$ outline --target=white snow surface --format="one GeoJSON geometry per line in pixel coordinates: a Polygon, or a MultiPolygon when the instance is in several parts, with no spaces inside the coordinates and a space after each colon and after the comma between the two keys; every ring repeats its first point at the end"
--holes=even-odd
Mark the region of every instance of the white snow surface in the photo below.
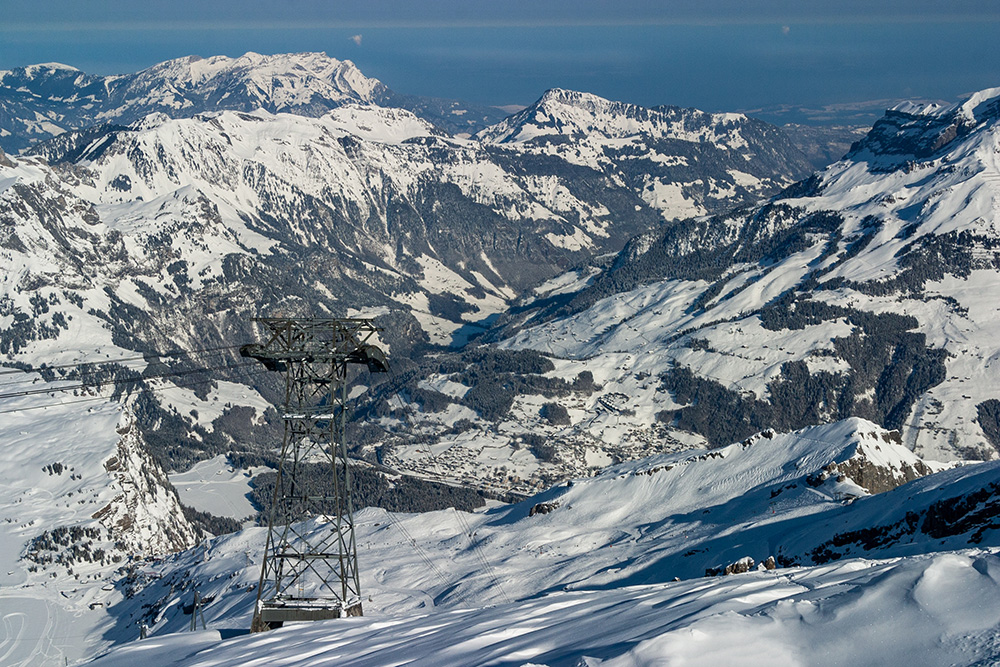
{"type": "MultiPolygon", "coordinates": [[[[121,619],[134,618],[148,603],[158,610],[150,639],[117,649],[94,664],[122,665],[141,657],[165,665],[293,664],[557,665],[720,665],[986,664],[1000,657],[1000,525],[984,529],[973,546],[968,529],[940,539],[915,530],[867,550],[846,539],[840,540],[843,558],[832,563],[704,578],[705,569],[750,558],[761,563],[768,555],[805,556],[834,538],[864,528],[907,525],[907,512],[919,515],[938,504],[961,507],[956,500],[995,486],[998,463],[969,465],[933,474],[872,497],[850,481],[830,479],[815,486],[804,481],[829,463],[863,456],[890,470],[916,461],[912,453],[890,441],[883,429],[856,419],[788,434],[766,434],[714,452],[664,455],[611,467],[595,477],[556,487],[523,503],[466,514],[450,510],[410,515],[365,508],[356,517],[365,617],[287,627],[265,634],[220,640],[220,633],[248,627],[264,530],[246,530],[148,566],[148,589],[108,611],[121,619]],[[191,620],[179,610],[195,588],[216,600],[204,608],[210,632],[180,634],[191,620]],[[550,511],[529,516],[529,507],[547,504],[550,511]]],[[[309,522],[299,530],[323,530],[321,523],[309,522]]]]}
{"type": "Polygon", "coordinates": [[[559,591],[517,604],[384,618],[352,618],[291,626],[260,635],[243,636],[224,641],[213,631],[156,637],[127,645],[92,663],[97,667],[131,667],[138,660],[165,666],[212,667],[259,665],[414,665],[467,667],[493,665],[577,665],[619,667],[702,665],[791,666],[955,664],[987,664],[1000,657],[996,628],[1000,620],[1000,559],[996,550],[973,550],[886,561],[855,559],[824,566],[737,575],[723,580],[696,580],[595,591],[559,591]]]}

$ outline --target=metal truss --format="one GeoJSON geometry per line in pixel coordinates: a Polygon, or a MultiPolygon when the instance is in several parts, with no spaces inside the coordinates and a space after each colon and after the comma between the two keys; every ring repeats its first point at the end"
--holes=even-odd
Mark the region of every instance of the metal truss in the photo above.
{"type": "Polygon", "coordinates": [[[368,319],[286,318],[260,318],[255,320],[270,334],[263,344],[244,345],[240,354],[260,361],[270,370],[284,373],[287,382],[283,418],[285,427],[252,628],[257,631],[280,626],[287,621],[303,621],[362,615],[362,611],[351,488],[351,476],[345,439],[348,365],[363,364],[373,373],[389,370],[382,350],[369,343],[380,330],[368,319]],[[320,462],[330,475],[312,475],[320,462]]]}

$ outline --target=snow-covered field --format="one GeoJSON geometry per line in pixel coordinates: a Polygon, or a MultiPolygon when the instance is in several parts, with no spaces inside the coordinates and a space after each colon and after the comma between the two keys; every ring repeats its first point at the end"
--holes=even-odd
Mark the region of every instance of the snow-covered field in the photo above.
{"type": "Polygon", "coordinates": [[[166,666],[210,667],[270,665],[423,665],[439,667],[562,665],[630,667],[662,665],[846,666],[869,665],[986,665],[1000,659],[1000,550],[982,549],[880,561],[854,559],[817,567],[753,572],[720,579],[702,579],[600,590],[551,592],[524,602],[479,608],[372,618],[354,618],[305,624],[221,641],[217,631],[169,635],[132,643],[93,663],[97,667],[132,667],[137,661],[166,666]]]}
{"type": "Polygon", "coordinates": [[[186,471],[169,475],[170,481],[177,490],[183,503],[198,510],[221,516],[242,520],[257,514],[249,498],[251,490],[250,481],[254,476],[270,469],[266,467],[257,467],[246,470],[234,469],[223,454],[196,464],[186,471]]]}

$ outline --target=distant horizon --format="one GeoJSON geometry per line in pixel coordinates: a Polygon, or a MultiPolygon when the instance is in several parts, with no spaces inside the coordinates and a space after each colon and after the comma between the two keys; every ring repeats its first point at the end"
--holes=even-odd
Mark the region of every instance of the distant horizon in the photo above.
{"type": "Polygon", "coordinates": [[[164,61],[193,55],[238,57],[248,51],[268,54],[322,51],[339,60],[352,60],[364,74],[400,93],[452,99],[493,106],[530,105],[549,88],[567,88],[644,106],[672,105],[714,111],[776,110],[783,106],[820,110],[833,105],[865,106],[877,101],[910,99],[955,101],[965,94],[1000,85],[1000,52],[994,36],[1000,32],[1000,9],[983,8],[970,0],[956,0],[945,5],[927,0],[890,0],[874,8],[858,0],[846,0],[835,8],[778,0],[763,0],[750,8],[735,0],[622,0],[612,6],[598,0],[554,0],[540,4],[517,0],[496,3],[450,0],[419,4],[390,0],[365,8],[337,0],[306,0],[281,4],[268,0],[245,3],[154,2],[140,6],[117,0],[102,2],[100,7],[63,0],[42,0],[36,3],[14,2],[0,28],[0,70],[56,61],[95,75],[130,74],[164,61]]]}
{"type": "MultiPolygon", "coordinates": [[[[752,108],[720,109],[702,109],[713,112],[734,112],[756,117],[777,124],[835,125],[839,124],[852,125],[870,124],[883,115],[886,110],[903,101],[952,103],[978,91],[968,91],[951,100],[925,98],[921,97],[893,98],[848,101],[816,106],[797,104],[778,104],[752,108]]],[[[208,55],[188,54],[160,61],[130,72],[117,72],[110,74],[100,74],[77,67],[71,63],[52,61],[31,63],[7,69],[7,71],[38,66],[61,66],[92,76],[117,76],[133,74],[169,61],[193,58],[206,59],[220,56],[236,59],[248,53],[259,53],[253,50],[239,55],[217,54],[208,55]]],[[[528,103],[497,104],[477,103],[499,109],[509,114],[517,113],[537,101],[554,86],[540,91],[535,99],[528,103]]],[[[260,53],[265,56],[293,55],[297,53],[320,53],[322,52],[292,52],[260,53]]],[[[470,100],[458,98],[441,98],[468,103],[476,103],[470,100]]],[[[667,103],[660,105],[639,105],[648,107],[663,106],[685,106],[667,103]]],[[[326,55],[337,60],[353,62],[349,59],[326,55]]],[[[627,100],[608,98],[612,101],[632,103],[627,100]]],[[[394,90],[392,86],[379,79],[379,81],[394,90]]],[[[362,74],[368,75],[362,68],[358,67],[362,74]]],[[[588,94],[593,91],[577,90],[588,94]]]]}

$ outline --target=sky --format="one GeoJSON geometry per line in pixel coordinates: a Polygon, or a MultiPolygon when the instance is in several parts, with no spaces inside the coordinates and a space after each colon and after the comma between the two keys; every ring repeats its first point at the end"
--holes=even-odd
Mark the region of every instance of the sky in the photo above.
{"type": "Polygon", "coordinates": [[[817,107],[911,98],[953,100],[968,92],[1000,85],[1000,3],[984,0],[845,0],[818,2],[807,0],[473,0],[184,0],[136,2],[132,0],[4,0],[0,36],[0,70],[44,62],[59,62],[101,75],[136,71],[177,56],[318,51],[355,62],[361,70],[399,92],[498,105],[527,105],[551,87],[569,88],[646,106],[672,104],[714,111],[745,110],[786,105],[817,107]]]}

